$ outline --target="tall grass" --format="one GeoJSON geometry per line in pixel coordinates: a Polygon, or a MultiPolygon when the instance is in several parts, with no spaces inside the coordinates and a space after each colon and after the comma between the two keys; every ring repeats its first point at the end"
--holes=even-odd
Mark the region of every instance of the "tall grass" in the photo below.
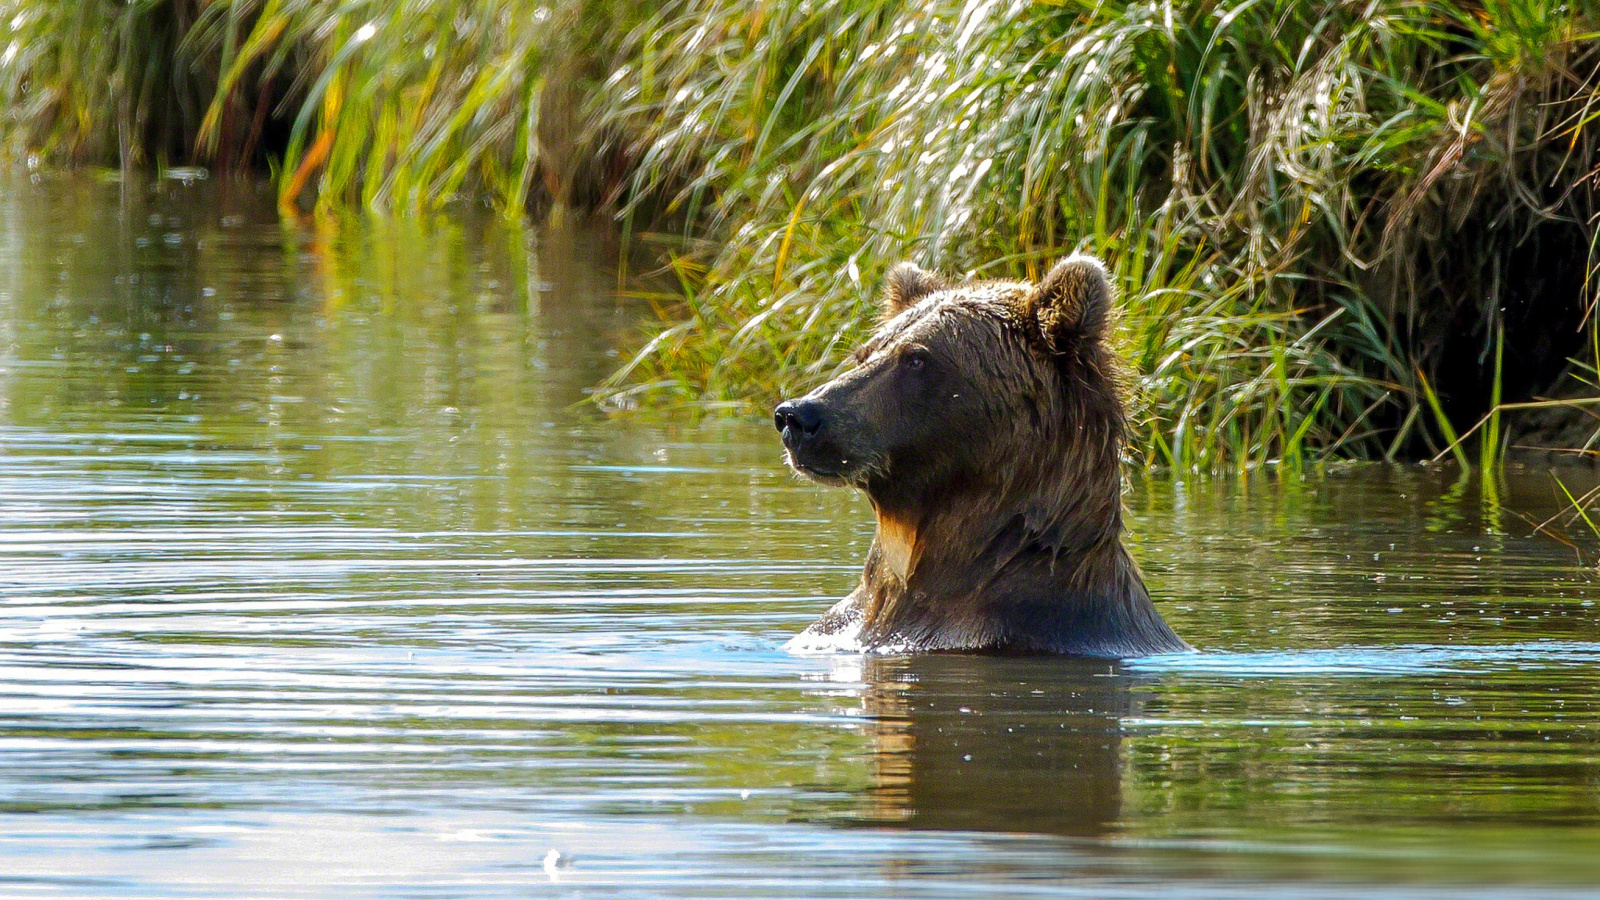
{"type": "Polygon", "coordinates": [[[182,161],[233,169],[264,163],[273,166],[285,211],[358,205],[380,212],[425,212],[457,199],[483,199],[515,215],[523,214],[536,187],[559,202],[593,205],[602,201],[615,149],[578,114],[610,73],[616,40],[639,16],[633,5],[615,0],[479,0],[470,4],[444,0],[54,0],[0,0],[0,19],[12,25],[0,57],[0,143],[11,157],[131,167],[182,161]]]}
{"type": "Polygon", "coordinates": [[[215,6],[252,7],[251,26],[236,39],[231,26],[200,33],[196,39],[238,48],[225,53],[223,83],[200,136],[209,146],[219,139],[218,115],[239,87],[269,78],[291,78],[295,112],[281,162],[280,197],[287,210],[311,194],[322,209],[353,202],[380,211],[425,211],[464,195],[484,199],[516,216],[524,213],[537,180],[559,202],[597,202],[590,173],[606,150],[575,115],[578,104],[607,74],[609,33],[630,25],[632,4],[600,2],[539,3],[532,0],[483,0],[470,4],[431,0],[356,0],[335,4],[311,0],[216,0],[215,6]],[[295,60],[309,52],[312,62],[295,60]]]}
{"type": "Polygon", "coordinates": [[[203,66],[197,66],[184,39],[201,16],[198,0],[132,0],[124,2],[0,0],[0,21],[7,27],[0,51],[0,131],[8,155],[73,163],[122,163],[130,167],[162,162],[184,152],[215,86],[203,66]]]}
{"type": "Polygon", "coordinates": [[[14,157],[130,164],[174,160],[229,167],[269,162],[286,211],[359,205],[381,212],[420,212],[469,196],[520,216],[535,198],[618,211],[633,230],[683,222],[685,249],[669,261],[678,291],[659,297],[660,324],[600,394],[612,408],[685,404],[756,412],[837,372],[871,320],[878,276],[900,258],[963,276],[1036,275],[1058,255],[1083,249],[1108,259],[1125,301],[1119,338],[1138,375],[1136,448],[1147,464],[1210,469],[1269,461],[1454,452],[1475,432],[1491,465],[1521,409],[1541,408],[1567,357],[1585,352],[1579,331],[1595,286],[1597,137],[1600,131],[1600,5],[1594,0],[1375,0],[1361,5],[1285,0],[1061,0],[928,0],[670,0],[650,7],[607,0],[132,0],[0,0],[12,32],[0,54],[0,144],[14,157]]]}
{"type": "MultiPolygon", "coordinates": [[[[678,178],[677,203],[728,225],[732,239],[680,264],[690,298],[613,384],[612,402],[763,402],[801,390],[837,369],[869,320],[874,281],[899,257],[964,275],[1035,274],[1053,257],[1080,248],[1109,258],[1128,303],[1123,338],[1140,374],[1138,447],[1149,463],[1201,468],[1339,454],[1392,455],[1421,443],[1446,444],[1450,420],[1498,404],[1499,375],[1480,377],[1500,329],[1540,337],[1555,318],[1575,327],[1593,274],[1597,54],[1595,8],[1534,2],[1210,3],[1123,2],[874,4],[857,0],[806,4],[685,0],[635,31],[626,55],[653,60],[611,109],[645,137],[636,197],[678,178]],[[1431,375],[1439,416],[1417,415],[1431,375]]],[[[1508,340],[1506,367],[1550,368],[1550,349],[1515,360],[1508,340]]]]}

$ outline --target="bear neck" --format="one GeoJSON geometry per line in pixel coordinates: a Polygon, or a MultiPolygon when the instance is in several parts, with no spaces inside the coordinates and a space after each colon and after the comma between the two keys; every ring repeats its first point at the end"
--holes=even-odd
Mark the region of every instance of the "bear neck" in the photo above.
{"type": "Polygon", "coordinates": [[[870,491],[878,526],[858,594],[864,641],[872,646],[918,649],[972,649],[1058,652],[1111,657],[1178,651],[1188,647],[1168,627],[1153,606],[1137,568],[1122,541],[1121,477],[1116,436],[1108,436],[1100,453],[1081,454],[1041,451],[1035,476],[1002,483],[972,473],[923,487],[912,496],[870,491]]]}
{"type": "Polygon", "coordinates": [[[954,478],[928,488],[917,497],[871,496],[877,525],[869,573],[907,587],[978,588],[1019,568],[1046,567],[1054,580],[1078,581],[1095,575],[1095,569],[1079,564],[1119,555],[1122,534],[1121,479],[1116,475],[1090,483],[1070,478],[1052,479],[1042,484],[994,484],[980,478],[954,478]]]}

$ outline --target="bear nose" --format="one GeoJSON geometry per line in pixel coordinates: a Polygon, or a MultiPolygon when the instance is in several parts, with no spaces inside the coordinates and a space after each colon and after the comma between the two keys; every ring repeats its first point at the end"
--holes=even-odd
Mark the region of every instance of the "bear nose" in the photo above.
{"type": "Polygon", "coordinates": [[[809,400],[783,402],[775,409],[774,420],[776,428],[781,432],[787,432],[791,438],[810,438],[818,432],[824,423],[821,403],[809,400]]]}

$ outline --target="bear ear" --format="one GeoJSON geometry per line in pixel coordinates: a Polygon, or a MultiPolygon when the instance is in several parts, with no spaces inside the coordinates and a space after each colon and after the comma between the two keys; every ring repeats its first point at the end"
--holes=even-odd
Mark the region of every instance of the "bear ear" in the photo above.
{"type": "Polygon", "coordinates": [[[1038,284],[1025,295],[1021,304],[1025,319],[1034,323],[1048,348],[1055,353],[1063,353],[1077,340],[1095,341],[1103,337],[1111,316],[1112,290],[1105,268],[1099,260],[1086,255],[1074,254],[1057,263],[1038,284]]]}
{"type": "Polygon", "coordinates": [[[885,278],[883,309],[885,318],[891,318],[908,308],[927,295],[947,287],[945,280],[936,274],[924,270],[910,262],[901,262],[891,268],[885,278]]]}

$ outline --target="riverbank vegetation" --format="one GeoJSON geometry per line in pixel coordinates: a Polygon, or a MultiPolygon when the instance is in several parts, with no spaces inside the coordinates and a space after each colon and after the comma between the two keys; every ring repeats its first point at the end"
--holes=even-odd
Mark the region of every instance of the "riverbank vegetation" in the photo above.
{"type": "MultiPolygon", "coordinates": [[[[901,258],[959,275],[1032,277],[1063,253],[1081,249],[1107,258],[1126,302],[1120,338],[1137,377],[1135,451],[1149,465],[1215,469],[1270,460],[1455,454],[1492,465],[1550,406],[1528,406],[1553,393],[1581,412],[1600,358],[1592,316],[1597,230],[1596,142],[1600,128],[1600,5],[1532,0],[1146,2],[1057,3],[853,0],[673,0],[650,9],[600,2],[363,0],[139,0],[133,3],[0,1],[13,33],[0,58],[1,143],[13,159],[102,165],[197,164],[220,169],[270,166],[286,212],[354,207],[407,215],[473,196],[515,216],[545,205],[617,213],[634,234],[670,226],[686,235],[669,257],[674,290],[652,297],[662,322],[599,394],[611,408],[686,405],[756,412],[829,376],[872,323],[878,275],[901,258]]],[[[1594,429],[1567,429],[1558,439],[1581,449],[1594,429]]]]}

